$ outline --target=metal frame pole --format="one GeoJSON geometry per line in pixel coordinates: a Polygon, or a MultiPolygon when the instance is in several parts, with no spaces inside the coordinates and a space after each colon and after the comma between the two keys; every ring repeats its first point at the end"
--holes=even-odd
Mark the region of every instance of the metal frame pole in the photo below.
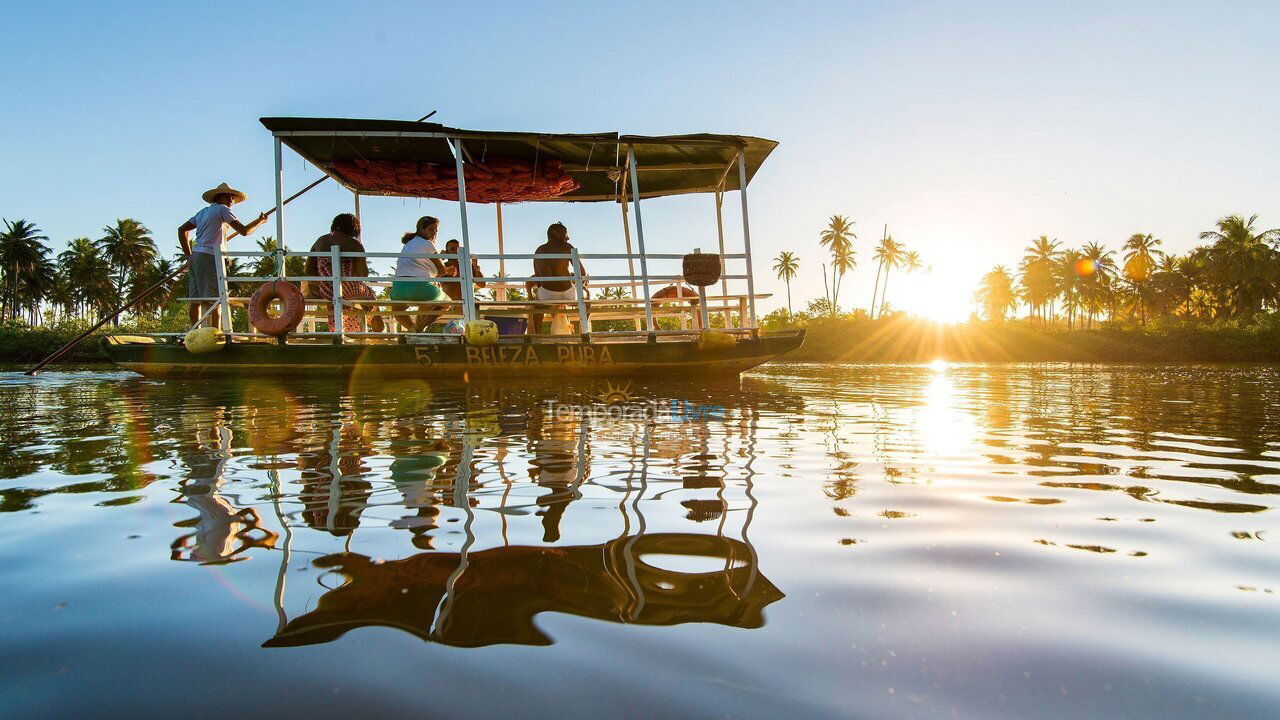
{"type": "Polygon", "coordinates": [[[361,213],[360,192],[354,192],[354,213],[358,221],[361,219],[361,213]]]}
{"type": "Polygon", "coordinates": [[[729,312],[727,279],[725,279],[725,245],[722,208],[723,202],[723,181],[714,194],[715,203],[718,241],[720,257],[722,298],[721,302],[724,318],[725,329],[729,329],[729,312]]]}
{"type": "Polygon", "coordinates": [[[744,248],[749,311],[750,315],[750,327],[757,328],[753,272],[750,243],[750,236],[747,191],[747,174],[745,162],[745,151],[739,147],[738,158],[741,205],[742,209],[744,248]]]}
{"type": "Polygon", "coordinates": [[[577,301],[577,308],[579,320],[579,328],[580,334],[584,341],[589,341],[590,325],[585,299],[585,284],[578,250],[575,246],[571,251],[571,258],[577,301]]]}
{"type": "Polygon", "coordinates": [[[655,332],[655,326],[652,305],[643,230],[642,217],[640,205],[638,177],[633,146],[628,146],[628,162],[631,180],[631,196],[635,218],[638,249],[639,249],[645,304],[646,329],[650,332],[655,332]]]}
{"type": "Polygon", "coordinates": [[[626,198],[627,186],[627,178],[625,174],[621,180],[622,184],[621,204],[623,223],[628,265],[628,271],[631,278],[630,287],[632,300],[636,298],[636,285],[634,279],[635,275],[634,262],[632,255],[632,245],[629,221],[626,198]]]}
{"type": "Polygon", "coordinates": [[[341,289],[341,278],[342,272],[339,245],[332,245],[330,249],[332,295],[333,293],[332,304],[333,318],[331,332],[338,333],[335,337],[339,338],[340,343],[344,332],[343,317],[343,305],[341,289]]]}
{"type": "MultiPolygon", "coordinates": [[[[631,299],[636,299],[637,293],[630,227],[627,205],[626,191],[627,183],[627,175],[624,173],[621,179],[621,193],[619,197],[624,231],[624,237],[626,248],[631,299]]],[[[638,332],[641,328],[641,322],[639,318],[634,318],[633,327],[638,332]]]]}
{"type": "Polygon", "coordinates": [[[222,249],[220,245],[216,250],[216,277],[219,294],[216,304],[221,308],[220,324],[224,333],[230,335],[232,331],[231,310],[228,297],[229,293],[225,265],[225,261],[222,249]]]}
{"type": "MultiPolygon", "coordinates": [[[[502,211],[502,202],[495,203],[496,212],[497,234],[499,261],[498,275],[501,279],[505,277],[505,262],[504,235],[502,211]]],[[[494,289],[494,296],[496,300],[501,301],[507,300],[507,289],[505,280],[500,279],[494,289]]]]}
{"type": "MultiPolygon", "coordinates": [[[[699,301],[699,319],[701,320],[699,331],[706,332],[710,330],[709,312],[706,286],[699,285],[697,289],[699,301]]],[[[701,253],[701,248],[695,248],[693,253],[701,253]]]]}
{"type": "MultiPolygon", "coordinates": [[[[280,249],[285,249],[283,230],[283,207],[285,202],[283,198],[283,176],[282,153],[282,140],[277,136],[274,141],[275,185],[276,207],[275,205],[277,245],[280,249]]],[[[283,274],[283,268],[280,273],[283,274]]]]}
{"type": "Polygon", "coordinates": [[[462,256],[459,263],[460,280],[463,284],[464,306],[464,317],[467,322],[475,321],[476,317],[476,310],[470,256],[469,230],[466,206],[466,194],[464,170],[464,160],[462,142],[460,138],[451,138],[455,155],[462,237],[462,256]]]}

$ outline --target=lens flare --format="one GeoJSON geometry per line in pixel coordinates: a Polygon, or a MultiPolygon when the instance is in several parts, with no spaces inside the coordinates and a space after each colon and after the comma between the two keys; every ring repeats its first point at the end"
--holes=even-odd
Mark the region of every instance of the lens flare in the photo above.
{"type": "Polygon", "coordinates": [[[1092,259],[1086,258],[1082,258],[1075,263],[1075,272],[1082,277],[1087,277],[1093,274],[1096,270],[1096,264],[1092,259]]]}

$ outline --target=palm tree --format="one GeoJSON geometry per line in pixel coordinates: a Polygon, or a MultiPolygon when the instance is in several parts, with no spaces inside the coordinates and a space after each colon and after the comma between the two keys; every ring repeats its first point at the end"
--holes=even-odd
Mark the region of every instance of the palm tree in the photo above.
{"type": "Polygon", "coordinates": [[[1219,285],[1223,299],[1232,315],[1250,315],[1258,311],[1266,304],[1276,305],[1279,263],[1274,245],[1280,242],[1280,228],[1257,232],[1254,226],[1258,217],[1256,213],[1247,220],[1238,215],[1225,216],[1216,223],[1217,230],[1201,232],[1200,239],[1214,241],[1208,250],[1208,265],[1214,281],[1219,285]]]}
{"type": "MultiPolygon", "coordinates": [[[[175,263],[167,258],[159,257],[143,271],[134,275],[131,279],[131,284],[129,290],[129,297],[134,297],[145,290],[172,274],[176,268],[175,263]]],[[[174,296],[178,287],[176,283],[172,283],[152,293],[139,302],[135,307],[138,314],[151,313],[156,313],[162,310],[174,296]]]]}
{"type": "Polygon", "coordinates": [[[1057,257],[1053,262],[1053,272],[1056,286],[1062,299],[1063,310],[1067,313],[1068,329],[1073,328],[1077,313],[1082,307],[1082,289],[1083,277],[1080,273],[1083,256],[1078,250],[1067,250],[1059,253],[1057,257]]]}
{"type": "Polygon", "coordinates": [[[1034,313],[1038,312],[1045,323],[1052,315],[1050,304],[1060,291],[1055,262],[1062,252],[1058,250],[1060,242],[1056,240],[1051,240],[1045,235],[1040,235],[1027,247],[1020,266],[1021,274],[1022,296],[1034,313]]]}
{"type": "Polygon", "coordinates": [[[256,242],[260,252],[270,254],[256,259],[252,266],[252,275],[260,277],[273,277],[277,275],[276,260],[272,255],[279,249],[278,244],[273,236],[268,235],[263,237],[256,242]]]}
{"type": "Polygon", "coordinates": [[[909,273],[917,272],[923,268],[923,264],[918,251],[906,251],[903,255],[903,265],[905,270],[909,273]]]}
{"type": "Polygon", "coordinates": [[[1142,325],[1146,325],[1147,311],[1154,299],[1153,290],[1150,280],[1156,269],[1158,260],[1165,254],[1155,248],[1162,243],[1150,234],[1135,233],[1128,238],[1123,245],[1124,255],[1124,274],[1133,289],[1135,299],[1140,311],[1142,325]]]}
{"type": "Polygon", "coordinates": [[[871,318],[874,319],[876,312],[877,300],[880,284],[880,278],[884,265],[885,244],[893,239],[887,233],[887,225],[886,223],[882,236],[882,240],[877,246],[873,254],[873,260],[877,260],[877,273],[873,287],[873,295],[872,302],[869,308],[871,318]]]}
{"type": "Polygon", "coordinates": [[[71,290],[71,313],[78,316],[87,310],[100,312],[110,306],[112,299],[112,290],[110,278],[110,266],[93,241],[88,238],[80,237],[70,241],[66,250],[58,255],[57,261],[64,284],[71,290]]]}
{"type": "Polygon", "coordinates": [[[38,325],[41,320],[41,303],[52,295],[57,284],[57,273],[53,262],[47,257],[48,249],[42,246],[38,257],[21,278],[19,298],[21,298],[20,307],[27,312],[27,320],[30,325],[38,325]]]}
{"type": "Polygon", "coordinates": [[[903,263],[906,251],[903,245],[894,240],[891,236],[886,236],[877,247],[873,258],[878,259],[884,271],[884,284],[880,294],[879,314],[883,314],[887,307],[887,291],[889,276],[892,270],[903,263]]]}
{"type": "Polygon", "coordinates": [[[974,295],[982,306],[986,315],[989,320],[1004,320],[1008,311],[1018,304],[1017,294],[1014,289],[1014,282],[1007,269],[1003,266],[997,265],[984,276],[978,289],[974,295]]]}
{"type": "MultiPolygon", "coordinates": [[[[103,228],[104,235],[97,244],[104,257],[113,266],[116,273],[115,288],[118,300],[123,300],[124,291],[131,276],[141,273],[153,263],[158,253],[149,230],[139,222],[130,218],[117,219],[115,226],[108,226],[103,228]]],[[[120,318],[116,317],[113,324],[118,325],[120,318]]]]}
{"type": "Polygon", "coordinates": [[[834,254],[832,260],[832,264],[834,287],[832,301],[832,313],[839,312],[838,299],[838,294],[842,280],[845,274],[853,271],[857,265],[854,252],[851,248],[847,250],[834,254]]]}
{"type": "Polygon", "coordinates": [[[41,262],[45,260],[49,249],[42,244],[49,241],[33,223],[20,219],[12,222],[4,220],[6,228],[0,236],[0,273],[3,273],[3,285],[0,289],[0,318],[16,319],[22,302],[20,296],[23,286],[24,278],[34,272],[41,262]]]}
{"type": "Polygon", "coordinates": [[[1112,282],[1115,271],[1113,252],[1106,250],[1099,242],[1091,242],[1081,249],[1081,261],[1078,272],[1081,276],[1081,293],[1082,307],[1086,311],[1088,323],[1091,327],[1094,320],[1104,307],[1109,307],[1112,300],[1112,282]]]}
{"type": "Polygon", "coordinates": [[[795,276],[798,269],[798,259],[795,254],[789,251],[781,251],[776,259],[773,268],[778,278],[784,281],[787,291],[788,315],[792,315],[791,289],[790,286],[791,281],[795,276]]]}
{"type": "Polygon", "coordinates": [[[858,238],[853,230],[854,222],[841,215],[833,215],[829,220],[829,225],[822,232],[820,236],[820,244],[831,252],[833,260],[832,265],[833,272],[832,285],[832,308],[838,308],[838,295],[844,274],[857,265],[853,258],[852,240],[858,238]]]}
{"type": "Polygon", "coordinates": [[[1212,289],[1209,282],[1209,247],[1202,246],[1194,249],[1178,261],[1177,268],[1179,275],[1185,279],[1187,290],[1182,314],[1187,317],[1203,317],[1212,313],[1208,303],[1212,298],[1212,289]]]}

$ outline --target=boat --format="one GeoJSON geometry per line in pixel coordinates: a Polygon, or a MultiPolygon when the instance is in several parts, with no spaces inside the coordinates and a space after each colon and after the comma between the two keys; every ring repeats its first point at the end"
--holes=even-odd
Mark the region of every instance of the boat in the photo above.
{"type": "MultiPolygon", "coordinates": [[[[298,372],[341,375],[360,372],[397,377],[627,376],[653,374],[736,375],[800,347],[804,330],[764,331],[757,322],[756,301],[770,296],[754,292],[747,187],[777,142],[749,136],[713,134],[646,136],[605,133],[571,134],[465,130],[428,122],[326,118],[261,118],[274,139],[276,251],[222,251],[222,258],[275,261],[275,276],[228,276],[219,261],[218,298],[193,298],[221,311],[217,344],[201,349],[184,333],[109,335],[102,339],[103,350],[116,365],[148,376],[287,375],[298,372]],[[344,258],[395,259],[399,252],[315,253],[287,249],[283,206],[303,193],[284,199],[283,151],[286,147],[352,193],[357,218],[362,197],[381,196],[451,200],[458,204],[461,239],[458,253],[418,256],[458,262],[459,276],[434,281],[458,283],[460,300],[434,302],[446,332],[402,332],[392,318],[417,301],[354,301],[341,297],[341,277],[286,275],[288,258],[328,257],[336,269],[344,258]],[[507,275],[508,261],[532,262],[532,253],[505,253],[501,208],[519,202],[612,202],[620,206],[625,253],[574,252],[554,257],[570,261],[572,278],[507,275]],[[696,193],[713,195],[716,220],[715,252],[647,253],[641,200],[696,193]],[[263,288],[275,280],[291,284],[332,283],[334,302],[308,295],[287,331],[265,330],[243,317],[255,297],[242,297],[245,287],[263,288]],[[498,253],[474,252],[467,210],[478,203],[495,206],[498,253]],[[742,252],[726,252],[723,210],[726,193],[737,191],[741,206],[742,252]],[[572,281],[576,299],[552,302],[526,299],[519,293],[526,282],[572,281]],[[472,260],[497,264],[484,298],[476,291],[472,260]],[[552,317],[551,333],[525,332],[519,323],[533,311],[552,317]],[[581,261],[626,269],[586,277],[581,261]],[[380,330],[373,316],[389,320],[380,330]]],[[[388,286],[395,277],[359,277],[373,289],[388,286]]]]}

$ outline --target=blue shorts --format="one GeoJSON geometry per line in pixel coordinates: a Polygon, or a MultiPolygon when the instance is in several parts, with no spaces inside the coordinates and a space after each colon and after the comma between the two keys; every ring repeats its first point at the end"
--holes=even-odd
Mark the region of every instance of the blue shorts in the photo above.
{"type": "Polygon", "coordinates": [[[397,301],[418,301],[429,302],[439,300],[443,294],[439,286],[432,282],[412,281],[393,281],[390,293],[390,299],[397,301]]]}
{"type": "Polygon", "coordinates": [[[190,254],[188,293],[188,297],[197,298],[218,298],[216,258],[213,254],[195,251],[190,254]]]}

